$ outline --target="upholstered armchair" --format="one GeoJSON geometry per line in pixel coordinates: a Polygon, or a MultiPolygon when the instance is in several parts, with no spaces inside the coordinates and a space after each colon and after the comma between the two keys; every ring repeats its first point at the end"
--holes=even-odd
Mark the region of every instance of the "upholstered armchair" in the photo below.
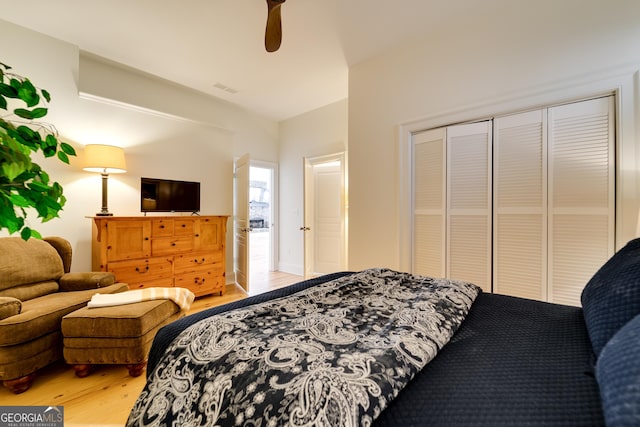
{"type": "Polygon", "coordinates": [[[61,329],[61,317],[85,306],[94,294],[119,292],[129,289],[125,283],[115,283],[114,274],[102,272],[70,273],[72,250],[69,242],[59,237],[50,237],[42,240],[32,238],[26,241],[16,237],[2,237],[0,241],[0,378],[5,386],[16,393],[24,392],[30,387],[38,370],[62,358],[63,348],[61,329]]]}

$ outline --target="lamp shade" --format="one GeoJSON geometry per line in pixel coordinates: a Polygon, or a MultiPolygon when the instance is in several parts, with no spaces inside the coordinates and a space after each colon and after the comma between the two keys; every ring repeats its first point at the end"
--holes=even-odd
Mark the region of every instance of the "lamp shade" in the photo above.
{"type": "Polygon", "coordinates": [[[126,172],[126,165],[124,151],[122,148],[114,146],[98,144],[90,144],[85,146],[84,153],[84,165],[83,169],[86,171],[102,173],[122,173],[126,172]]]}

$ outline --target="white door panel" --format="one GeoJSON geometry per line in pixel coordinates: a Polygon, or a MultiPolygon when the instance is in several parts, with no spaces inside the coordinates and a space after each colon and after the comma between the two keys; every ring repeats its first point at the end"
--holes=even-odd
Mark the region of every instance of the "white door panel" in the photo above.
{"type": "Polygon", "coordinates": [[[304,189],[304,213],[305,223],[299,228],[304,232],[305,264],[304,269],[306,277],[344,270],[347,264],[346,259],[346,210],[345,161],[343,153],[333,155],[304,159],[305,180],[304,189]]]}
{"type": "Polygon", "coordinates": [[[234,236],[236,252],[235,257],[235,273],[236,281],[245,291],[249,292],[249,279],[250,275],[249,254],[250,247],[249,242],[249,232],[250,228],[249,217],[249,189],[250,157],[246,154],[236,161],[235,168],[235,209],[234,236]]]}

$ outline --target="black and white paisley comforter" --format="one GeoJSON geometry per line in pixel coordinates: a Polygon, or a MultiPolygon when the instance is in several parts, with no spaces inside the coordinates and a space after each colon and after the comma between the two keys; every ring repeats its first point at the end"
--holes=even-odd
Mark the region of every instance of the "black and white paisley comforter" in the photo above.
{"type": "Polygon", "coordinates": [[[288,296],[207,318],[184,330],[167,350],[164,358],[151,374],[128,419],[128,426],[220,426],[224,425],[265,426],[368,426],[421,368],[425,366],[448,341],[463,320],[479,291],[477,286],[463,282],[419,276],[382,269],[372,269],[331,281],[288,296]]]}

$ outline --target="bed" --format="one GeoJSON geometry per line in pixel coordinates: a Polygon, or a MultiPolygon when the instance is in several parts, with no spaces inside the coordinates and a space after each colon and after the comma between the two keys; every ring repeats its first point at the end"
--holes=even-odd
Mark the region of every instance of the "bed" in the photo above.
{"type": "Polygon", "coordinates": [[[629,242],[596,273],[582,292],[582,307],[565,306],[483,292],[471,283],[418,276],[386,269],[334,273],[188,316],[161,329],[155,339],[148,360],[147,382],[129,416],[128,426],[158,425],[335,426],[339,425],[406,426],[499,425],[596,426],[640,426],[640,239],[629,242]]]}

